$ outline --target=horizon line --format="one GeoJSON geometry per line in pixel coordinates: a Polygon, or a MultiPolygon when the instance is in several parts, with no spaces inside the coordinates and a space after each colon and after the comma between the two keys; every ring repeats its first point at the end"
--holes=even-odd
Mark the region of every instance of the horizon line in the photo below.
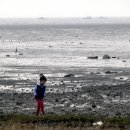
{"type": "Polygon", "coordinates": [[[15,18],[22,19],[26,19],[30,18],[39,19],[37,18],[42,19],[56,18],[57,20],[57,18],[59,19],[62,18],[60,19],[65,18],[89,18],[87,19],[91,18],[89,19],[94,18],[130,18],[130,16],[88,16],[80,17],[82,16],[76,17],[71,16],[73,17],[46,17],[42,16],[38,16],[36,17],[0,17],[0,19],[17,19],[15,18]]]}

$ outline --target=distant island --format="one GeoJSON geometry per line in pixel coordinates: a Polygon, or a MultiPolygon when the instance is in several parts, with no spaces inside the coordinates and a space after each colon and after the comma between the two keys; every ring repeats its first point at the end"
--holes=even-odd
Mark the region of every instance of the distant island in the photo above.
{"type": "Polygon", "coordinates": [[[82,18],[84,19],[92,19],[92,17],[90,16],[86,17],[82,18]]]}
{"type": "Polygon", "coordinates": [[[39,19],[46,19],[43,17],[39,17],[39,19]]]}
{"type": "Polygon", "coordinates": [[[82,18],[85,19],[91,19],[95,18],[102,19],[107,19],[108,17],[101,16],[99,17],[93,17],[89,16],[87,17],[82,18]]]}

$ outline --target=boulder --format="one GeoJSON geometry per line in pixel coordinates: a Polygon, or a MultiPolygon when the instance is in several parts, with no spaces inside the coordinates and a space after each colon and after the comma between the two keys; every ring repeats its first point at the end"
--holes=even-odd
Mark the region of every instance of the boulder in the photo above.
{"type": "Polygon", "coordinates": [[[98,59],[98,56],[89,56],[88,59],[98,59]]]}
{"type": "Polygon", "coordinates": [[[114,72],[109,71],[104,72],[107,74],[112,74],[114,72]]]}
{"type": "Polygon", "coordinates": [[[58,99],[55,99],[55,102],[58,102],[58,99]]]}
{"type": "Polygon", "coordinates": [[[6,57],[10,57],[10,55],[6,55],[6,57]]]}
{"type": "Polygon", "coordinates": [[[104,59],[110,59],[112,58],[108,55],[104,55],[103,58],[104,59]]]}
{"type": "Polygon", "coordinates": [[[19,55],[23,55],[23,53],[19,53],[19,55]]]}
{"type": "Polygon", "coordinates": [[[116,117],[117,116],[121,116],[121,112],[115,112],[116,117]]]}
{"type": "Polygon", "coordinates": [[[117,74],[119,72],[113,71],[107,71],[104,73],[109,74],[117,74]]]}
{"type": "Polygon", "coordinates": [[[96,108],[97,107],[96,104],[92,104],[92,108],[96,108]]]}
{"type": "Polygon", "coordinates": [[[113,59],[117,57],[113,56],[112,59],[113,57],[113,59]]]}
{"type": "Polygon", "coordinates": [[[74,74],[68,74],[63,77],[74,77],[74,74]]]}
{"type": "Polygon", "coordinates": [[[18,101],[17,100],[16,105],[22,105],[22,102],[18,101]]]}
{"type": "Polygon", "coordinates": [[[97,72],[97,74],[101,74],[101,72],[97,72]]]}

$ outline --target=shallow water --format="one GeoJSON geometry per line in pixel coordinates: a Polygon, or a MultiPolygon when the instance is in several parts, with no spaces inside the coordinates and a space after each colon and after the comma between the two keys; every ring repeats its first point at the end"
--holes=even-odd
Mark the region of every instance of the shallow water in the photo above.
{"type": "MultiPolygon", "coordinates": [[[[1,79],[14,81],[21,80],[17,85],[22,85],[26,88],[27,81],[28,79],[34,81],[32,82],[37,82],[39,76],[38,74],[42,72],[49,78],[58,78],[64,77],[68,72],[68,70],[73,70],[70,72],[76,72],[75,69],[81,71],[82,69],[82,74],[78,73],[75,73],[75,77],[80,77],[83,73],[88,74],[92,72],[97,74],[98,68],[109,67],[120,68],[122,67],[126,69],[130,67],[130,18],[115,18],[110,18],[84,19],[71,19],[43,19],[42,21],[39,19],[11,19],[10,22],[6,19],[0,21],[0,75],[1,79]],[[102,57],[106,54],[116,57],[109,60],[103,60],[102,57]],[[99,59],[87,59],[88,56],[99,56],[99,59]],[[15,52],[17,47],[17,54],[15,52]],[[92,70],[90,69],[92,66],[92,70]],[[9,55],[9,57],[6,56],[9,55]]],[[[59,85],[61,81],[54,81],[51,79],[48,82],[49,85],[59,85]]],[[[100,75],[106,75],[103,71],[100,75]]],[[[80,82],[87,82],[81,79],[80,82]]],[[[78,83],[78,81],[76,80],[72,82],[78,83]]],[[[64,83],[71,82],[69,81],[64,81],[64,83]]],[[[118,76],[114,79],[119,79],[118,76]]]]}
{"type": "Polygon", "coordinates": [[[29,20],[27,25],[23,24],[17,24],[17,23],[10,25],[0,25],[0,66],[41,66],[55,66],[53,67],[59,66],[66,67],[64,66],[70,67],[72,66],[75,67],[130,67],[130,20],[128,19],[127,23],[121,23],[125,19],[120,19],[121,22],[112,19],[107,19],[103,20],[97,19],[94,22],[94,19],[85,21],[77,19],[77,21],[75,24],[70,22],[66,23],[59,22],[59,24],[53,24],[54,18],[52,21],[47,20],[52,24],[47,24],[47,21],[43,24],[36,21],[32,25],[29,20]],[[112,56],[119,57],[118,58],[107,60],[102,60],[102,56],[106,54],[112,56]],[[98,60],[87,59],[88,56],[99,56],[98,60]],[[17,47],[18,52],[16,53],[14,52],[17,47]],[[10,57],[6,57],[6,55],[10,55],[10,57]],[[23,53],[23,56],[18,54],[23,53]],[[124,59],[127,62],[123,62],[124,59]]]}

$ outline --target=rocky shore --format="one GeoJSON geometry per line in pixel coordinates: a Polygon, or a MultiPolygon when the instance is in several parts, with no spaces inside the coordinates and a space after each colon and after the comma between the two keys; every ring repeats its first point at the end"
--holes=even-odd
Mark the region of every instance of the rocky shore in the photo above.
{"type": "MultiPolygon", "coordinates": [[[[123,116],[130,115],[130,81],[129,77],[130,71],[129,69],[117,68],[119,69],[113,68],[69,68],[71,69],[66,68],[66,70],[62,68],[57,68],[54,70],[51,68],[51,73],[47,73],[48,68],[46,68],[45,75],[48,79],[47,84],[46,97],[44,100],[46,114],[54,114],[52,113],[61,114],[67,113],[80,114],[88,114],[98,116],[98,115],[103,116],[123,116]]],[[[28,76],[20,76],[15,79],[11,76],[9,77],[5,75],[1,76],[0,83],[0,113],[8,114],[13,113],[17,113],[34,114],[36,106],[36,103],[33,95],[33,91],[35,83],[34,77],[37,75],[37,78],[42,68],[42,66],[28,76]]],[[[24,73],[20,73],[19,75],[25,74],[30,71],[26,66],[20,67],[25,70],[24,73]]],[[[4,73],[7,73],[8,69],[7,71],[4,73]]]]}

